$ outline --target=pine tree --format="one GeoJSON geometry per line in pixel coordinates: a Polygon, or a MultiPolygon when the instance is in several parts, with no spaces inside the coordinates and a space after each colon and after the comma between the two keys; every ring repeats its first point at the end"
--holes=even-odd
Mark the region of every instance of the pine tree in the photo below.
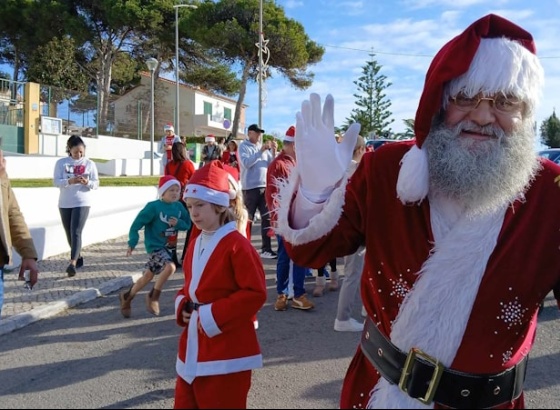
{"type": "Polygon", "coordinates": [[[353,96],[357,99],[355,103],[358,108],[353,109],[350,117],[346,119],[347,123],[346,127],[353,122],[359,122],[361,125],[361,135],[368,137],[374,133],[378,137],[392,134],[389,126],[395,119],[389,119],[392,113],[389,109],[392,103],[383,91],[393,84],[387,81],[387,76],[378,73],[382,67],[374,58],[376,54],[370,53],[370,59],[362,68],[362,75],[353,83],[357,86],[358,92],[353,96]]]}
{"type": "Polygon", "coordinates": [[[541,136],[541,140],[543,144],[549,147],[554,148],[560,148],[560,119],[556,115],[554,109],[552,115],[543,121],[540,128],[541,136]]]}

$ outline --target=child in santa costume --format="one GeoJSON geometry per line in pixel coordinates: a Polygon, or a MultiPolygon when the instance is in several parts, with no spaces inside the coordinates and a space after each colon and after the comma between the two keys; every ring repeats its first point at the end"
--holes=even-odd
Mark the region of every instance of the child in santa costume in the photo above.
{"type": "Polygon", "coordinates": [[[172,149],[174,142],[181,142],[180,137],[174,133],[174,129],[173,125],[168,123],[164,127],[164,135],[160,141],[159,146],[159,151],[162,155],[161,163],[164,170],[167,164],[167,163],[173,160],[172,149]]]}
{"type": "Polygon", "coordinates": [[[135,295],[156,277],[156,281],[153,288],[146,296],[147,311],[157,316],[160,312],[159,305],[159,299],[163,286],[176,269],[172,259],[172,253],[176,250],[178,230],[187,231],[191,225],[189,214],[179,200],[180,196],[180,183],[175,177],[168,175],[160,178],[158,192],[160,199],[149,202],[138,214],[131,226],[129,233],[127,256],[130,256],[137,245],[139,240],[139,231],[144,228],[144,245],[149,257],[143,276],[129,289],[120,293],[121,314],[128,319],[131,314],[131,302],[135,295]]]}
{"type": "Polygon", "coordinates": [[[201,232],[189,245],[183,266],[186,285],[178,292],[175,303],[177,324],[185,328],[180,337],[176,366],[177,376],[174,408],[246,408],[247,397],[251,383],[252,369],[262,367],[262,357],[253,319],[267,298],[264,272],[261,259],[248,239],[237,230],[235,219],[229,207],[235,193],[231,192],[227,172],[220,161],[215,160],[197,170],[187,185],[184,196],[193,222],[201,232]]]}
{"type": "Polygon", "coordinates": [[[365,156],[350,179],[345,174],[360,127],[353,123],[339,145],[334,140],[334,99],[328,95],[322,108],[320,95],[312,94],[296,116],[296,149],[298,162],[288,181],[281,185],[277,232],[284,237],[289,254],[296,263],[319,268],[334,256],[350,255],[363,245],[367,249],[360,290],[368,315],[360,343],[344,379],[340,408],[524,408],[523,384],[528,358],[536,336],[537,314],[541,301],[560,284],[560,166],[538,157],[535,151],[535,108],[542,89],[544,75],[531,34],[498,15],[486,15],[446,44],[436,55],[428,71],[415,120],[415,141],[388,144],[365,156]]]}

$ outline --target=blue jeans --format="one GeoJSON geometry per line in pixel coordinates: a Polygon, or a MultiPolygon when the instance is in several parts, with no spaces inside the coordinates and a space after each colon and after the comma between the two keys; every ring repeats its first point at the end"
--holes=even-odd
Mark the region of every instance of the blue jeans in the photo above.
{"type": "Polygon", "coordinates": [[[305,292],[304,282],[307,268],[294,264],[289,257],[286,251],[282,236],[276,235],[278,245],[277,260],[277,291],[278,295],[287,293],[287,286],[288,288],[290,270],[292,271],[294,291],[294,297],[301,297],[305,292]]]}

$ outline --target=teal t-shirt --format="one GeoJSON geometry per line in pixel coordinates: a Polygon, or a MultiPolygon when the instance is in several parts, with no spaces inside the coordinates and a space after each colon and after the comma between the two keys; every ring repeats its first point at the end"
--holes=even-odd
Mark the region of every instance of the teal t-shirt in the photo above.
{"type": "Polygon", "coordinates": [[[138,243],[139,239],[139,231],[144,228],[144,240],[146,251],[148,254],[164,248],[170,250],[176,248],[178,231],[187,231],[191,226],[190,215],[183,205],[178,201],[169,203],[159,199],[150,202],[141,210],[132,223],[129,234],[128,246],[134,249],[138,243]],[[167,222],[173,217],[177,218],[177,223],[173,228],[167,222]]]}

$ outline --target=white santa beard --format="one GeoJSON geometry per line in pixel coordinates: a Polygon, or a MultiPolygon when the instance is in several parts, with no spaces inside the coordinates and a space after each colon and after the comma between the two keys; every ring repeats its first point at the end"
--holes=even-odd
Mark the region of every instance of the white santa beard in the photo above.
{"type": "Polygon", "coordinates": [[[482,129],[470,121],[463,121],[451,129],[442,124],[436,125],[423,144],[423,149],[427,151],[430,180],[430,191],[451,198],[461,203],[470,214],[481,214],[492,212],[506,204],[511,203],[522,195],[537,172],[539,165],[533,145],[532,121],[526,119],[519,128],[508,134],[496,127],[489,126],[482,129]],[[459,136],[462,130],[475,130],[496,135],[495,139],[482,142],[459,136]]]}

